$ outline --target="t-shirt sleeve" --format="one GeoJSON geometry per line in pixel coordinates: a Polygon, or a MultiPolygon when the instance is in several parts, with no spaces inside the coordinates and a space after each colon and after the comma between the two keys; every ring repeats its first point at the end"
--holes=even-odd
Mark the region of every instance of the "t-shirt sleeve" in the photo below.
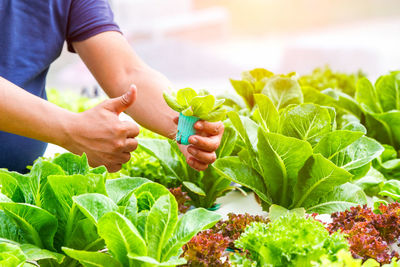
{"type": "Polygon", "coordinates": [[[68,51],[75,52],[72,45],[72,42],[82,41],[100,33],[107,31],[116,31],[121,32],[114,20],[114,16],[110,6],[108,0],[72,0],[68,21],[67,34],[66,39],[68,46],[68,51]]]}

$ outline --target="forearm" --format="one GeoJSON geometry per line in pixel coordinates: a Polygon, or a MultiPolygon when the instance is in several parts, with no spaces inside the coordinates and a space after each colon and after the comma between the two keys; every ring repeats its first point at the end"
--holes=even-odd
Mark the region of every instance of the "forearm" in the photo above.
{"type": "Polygon", "coordinates": [[[138,90],[137,98],[135,102],[126,112],[137,122],[144,127],[162,135],[171,138],[175,138],[176,126],[173,120],[178,114],[167,106],[162,95],[163,91],[168,89],[171,85],[167,78],[144,63],[133,50],[121,34],[114,32],[105,32],[82,42],[74,43],[74,47],[95,77],[101,86],[110,97],[118,97],[128,90],[131,84],[135,84],[138,90]]]}
{"type": "Polygon", "coordinates": [[[163,91],[167,91],[171,85],[167,78],[160,73],[149,67],[145,67],[141,69],[126,73],[125,77],[120,78],[120,84],[116,86],[111,85],[105,89],[111,97],[115,97],[124,93],[131,83],[135,84],[138,90],[137,100],[131,107],[127,109],[126,113],[142,126],[152,131],[164,136],[172,139],[175,138],[176,132],[176,125],[173,121],[174,118],[178,116],[178,113],[171,109],[165,102],[162,95],[163,91]]]}
{"type": "Polygon", "coordinates": [[[38,97],[33,95],[8,81],[1,77],[0,78],[0,130],[11,133],[39,140],[45,142],[53,143],[62,146],[67,139],[66,134],[66,126],[67,118],[73,117],[73,113],[67,111],[38,97]]]}

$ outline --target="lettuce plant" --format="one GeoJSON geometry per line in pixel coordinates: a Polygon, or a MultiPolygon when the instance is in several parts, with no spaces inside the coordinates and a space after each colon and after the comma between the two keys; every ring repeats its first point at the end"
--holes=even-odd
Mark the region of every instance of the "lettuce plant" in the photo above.
{"type": "Polygon", "coordinates": [[[385,149],[381,156],[375,159],[373,163],[374,168],[378,171],[383,174],[386,179],[400,179],[399,170],[400,172],[400,159],[398,158],[398,154],[394,147],[387,145],[383,145],[385,149]]]}
{"type": "Polygon", "coordinates": [[[247,213],[243,214],[239,214],[229,213],[228,215],[228,219],[219,221],[212,229],[215,233],[219,233],[223,236],[228,239],[230,248],[234,249],[234,241],[236,241],[245,230],[247,226],[254,222],[259,222],[268,223],[270,220],[259,215],[251,215],[247,213]]]}
{"type": "MultiPolygon", "coordinates": [[[[102,266],[139,266],[172,265],[185,263],[185,259],[179,259],[181,252],[180,248],[201,230],[211,227],[220,219],[219,215],[203,209],[195,209],[178,219],[178,205],[173,195],[163,186],[142,178],[123,177],[106,181],[106,167],[90,169],[85,154],[81,157],[67,152],[50,161],[39,159],[33,166],[30,173],[26,175],[1,170],[0,175],[1,190],[0,199],[0,239],[19,247],[26,257],[24,261],[33,261],[45,266],[56,262],[69,266],[98,264],[102,266]],[[69,256],[65,258],[63,251],[69,256]]],[[[24,259],[20,254],[17,258],[24,259]]],[[[15,249],[16,254],[20,251],[15,249]]]]}
{"type": "MultiPolygon", "coordinates": [[[[321,258],[319,262],[315,262],[313,266],[318,267],[377,267],[381,266],[378,262],[372,259],[369,259],[363,263],[362,259],[357,259],[353,258],[350,252],[344,249],[342,249],[337,253],[336,258],[337,259],[332,260],[326,255],[321,256],[321,258]]],[[[385,264],[384,267],[394,266],[398,265],[385,264]]],[[[392,263],[394,264],[397,262],[395,261],[392,263]]]]}
{"type": "Polygon", "coordinates": [[[252,110],[256,104],[255,94],[262,94],[260,93],[267,95],[277,105],[278,109],[282,108],[290,104],[295,104],[302,103],[303,99],[302,92],[295,73],[290,73],[286,75],[276,75],[266,69],[258,68],[242,73],[242,80],[231,80],[231,83],[236,92],[241,96],[247,105],[248,109],[252,110]]]}
{"type": "Polygon", "coordinates": [[[338,90],[348,95],[353,96],[355,95],[357,81],[365,76],[361,71],[351,74],[336,72],[329,68],[329,66],[325,66],[324,68],[317,68],[313,70],[311,74],[304,75],[300,77],[299,82],[302,87],[310,86],[318,90],[318,91],[322,91],[326,89],[331,89],[338,90]]]}
{"type": "MultiPolygon", "coordinates": [[[[62,261],[62,256],[60,259],[61,246],[66,245],[80,249],[84,248],[95,250],[103,247],[104,243],[98,236],[94,225],[81,214],[73,205],[73,196],[85,193],[100,193],[105,194],[105,166],[90,170],[85,154],[81,157],[68,153],[57,157],[51,161],[40,159],[35,162],[29,174],[24,175],[14,172],[0,171],[1,196],[0,201],[0,238],[20,243],[23,251],[27,243],[31,245],[30,251],[37,251],[36,254],[53,255],[47,259],[40,259],[41,264],[51,261],[62,261]]],[[[71,263],[70,259],[65,258],[64,264],[71,263]]]]}
{"type": "Polygon", "coordinates": [[[251,189],[261,198],[265,211],[273,204],[277,204],[286,208],[295,208],[304,207],[309,212],[329,213],[338,210],[342,210],[366,201],[365,195],[359,187],[350,183],[352,176],[351,172],[363,171],[364,166],[370,167],[370,162],[381,154],[384,148],[374,140],[364,136],[365,132],[359,131],[358,127],[352,127],[336,130],[335,111],[331,108],[310,104],[290,105],[278,112],[272,101],[264,95],[255,95],[258,108],[254,113],[257,123],[246,117],[241,117],[232,111],[228,114],[231,122],[236,129],[244,146],[237,156],[218,159],[214,164],[215,169],[222,175],[231,180],[251,189]]]}
{"type": "Polygon", "coordinates": [[[178,209],[180,213],[186,213],[190,208],[190,204],[189,204],[191,200],[187,193],[187,192],[182,191],[182,186],[180,186],[176,188],[170,188],[169,190],[174,196],[178,204],[178,209]]]}
{"type": "Polygon", "coordinates": [[[398,257],[397,253],[391,249],[390,245],[396,243],[400,236],[400,216],[400,203],[393,203],[388,205],[381,205],[378,209],[378,213],[374,213],[370,207],[369,209],[366,205],[353,207],[349,210],[332,214],[333,221],[328,226],[328,228],[331,233],[338,231],[340,231],[344,233],[350,244],[350,250],[355,257],[365,260],[370,258],[374,259],[380,263],[389,263],[393,257],[398,257]]]}
{"type": "Polygon", "coordinates": [[[226,267],[230,266],[229,262],[227,258],[222,259],[228,246],[229,242],[228,238],[219,233],[215,233],[211,230],[206,230],[201,232],[191,239],[183,248],[184,252],[183,256],[188,260],[187,265],[183,266],[201,266],[208,267],[206,266],[226,267]]]}
{"type": "Polygon", "coordinates": [[[400,72],[391,72],[390,74],[381,76],[373,86],[368,79],[364,78],[359,81],[357,85],[356,96],[355,95],[357,101],[366,115],[365,121],[367,128],[371,130],[369,134],[381,142],[393,146],[397,151],[400,147],[400,130],[399,126],[400,118],[400,96],[399,92],[400,78],[400,72]]]}
{"type": "Polygon", "coordinates": [[[178,218],[178,206],[174,196],[162,185],[150,182],[143,182],[143,178],[131,178],[127,177],[109,181],[106,186],[109,197],[99,194],[83,194],[74,198],[74,202],[81,212],[96,226],[99,236],[105,242],[108,252],[80,250],[64,247],[63,251],[69,256],[88,266],[130,266],[134,267],[145,266],[171,266],[185,264],[186,260],[179,257],[182,252],[181,247],[200,231],[211,227],[220,219],[220,215],[203,209],[195,209],[178,218]]]}
{"type": "Polygon", "coordinates": [[[203,120],[211,122],[222,121],[225,117],[227,111],[223,107],[224,100],[222,99],[216,100],[214,96],[209,94],[197,94],[197,92],[191,88],[186,88],[178,90],[175,98],[164,91],[163,95],[165,100],[169,107],[176,111],[181,113],[186,116],[194,116],[203,120]]]}
{"type": "MultiPolygon", "coordinates": [[[[188,165],[176,142],[168,140],[154,139],[141,139],[139,142],[139,149],[158,159],[160,162],[167,176],[183,186],[182,189],[187,192],[194,206],[208,208],[212,207],[218,197],[222,196],[234,188],[229,184],[232,182],[221,175],[211,166],[206,170],[202,172],[197,172],[188,165]]],[[[223,158],[229,156],[235,147],[237,136],[236,132],[232,127],[226,126],[220,146],[216,152],[218,158],[223,158]]]]}
{"type": "Polygon", "coordinates": [[[336,253],[342,249],[348,249],[348,244],[344,236],[338,233],[330,234],[321,223],[311,218],[300,217],[294,213],[289,213],[267,224],[256,222],[250,225],[235,243],[236,247],[248,252],[249,258],[257,263],[257,266],[310,266],[313,261],[318,262],[322,255],[327,255],[330,259],[334,259],[336,253]]]}

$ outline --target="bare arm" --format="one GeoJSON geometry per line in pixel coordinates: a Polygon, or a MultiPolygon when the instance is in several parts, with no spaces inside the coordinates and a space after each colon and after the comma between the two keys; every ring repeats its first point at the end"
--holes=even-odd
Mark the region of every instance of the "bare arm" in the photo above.
{"type": "MultiPolygon", "coordinates": [[[[111,98],[122,94],[130,84],[135,84],[138,89],[137,99],[135,103],[125,111],[137,122],[146,128],[151,130],[171,139],[175,137],[176,131],[176,120],[178,113],[169,108],[162,96],[162,92],[171,86],[166,77],[149,67],[139,58],[123,36],[117,32],[104,32],[81,42],[75,42],[73,46],[95,77],[102,87],[111,98]]],[[[223,123],[218,123],[198,122],[195,126],[198,134],[189,138],[190,146],[182,146],[180,147],[186,158],[189,165],[198,170],[203,170],[207,168],[210,163],[214,162],[216,158],[215,151],[218,147],[223,133],[223,123]]]]}
{"type": "Polygon", "coordinates": [[[0,77],[0,130],[51,143],[64,146],[67,139],[67,122],[74,117],[74,113],[65,110],[34,95],[33,95],[12,83],[0,77]]]}
{"type": "Polygon", "coordinates": [[[127,91],[131,94],[108,100],[97,106],[85,112],[78,114],[67,111],[30,93],[0,77],[0,130],[11,133],[59,145],[74,153],[79,154],[85,152],[88,156],[89,162],[92,167],[104,165],[111,171],[118,171],[122,165],[130,159],[130,152],[136,149],[137,145],[136,137],[139,131],[135,124],[119,121],[118,114],[123,111],[135,101],[136,89],[132,88],[127,91]]]}
{"type": "Polygon", "coordinates": [[[86,41],[74,43],[74,47],[102,87],[110,97],[115,97],[123,94],[131,84],[135,84],[138,89],[137,99],[133,105],[126,110],[126,113],[131,116],[134,120],[144,127],[169,138],[174,138],[176,126],[172,120],[179,114],[169,108],[163,99],[162,92],[172,86],[169,81],[165,76],[151,68],[142,61],[133,50],[120,33],[116,32],[105,32],[88,39],[86,41]]]}

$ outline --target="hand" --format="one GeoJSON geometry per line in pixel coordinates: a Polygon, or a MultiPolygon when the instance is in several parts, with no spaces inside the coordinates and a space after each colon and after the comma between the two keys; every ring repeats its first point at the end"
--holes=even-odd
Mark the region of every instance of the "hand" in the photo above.
{"type": "Polygon", "coordinates": [[[86,153],[90,166],[94,167],[105,165],[109,172],[115,172],[121,169],[122,165],[130,160],[131,154],[129,153],[136,149],[138,144],[135,138],[139,133],[139,128],[135,123],[126,121],[120,121],[118,115],[132,105],[136,98],[137,92],[136,86],[132,85],[130,89],[123,95],[119,97],[107,100],[95,107],[82,113],[74,114],[68,125],[67,132],[68,140],[64,147],[71,152],[78,154],[86,153]]]}
{"type": "MultiPolygon", "coordinates": [[[[205,121],[199,121],[195,123],[194,128],[196,131],[196,135],[189,137],[189,141],[190,145],[185,146],[183,145],[179,145],[180,149],[185,156],[188,164],[193,168],[199,171],[203,171],[207,169],[209,164],[212,164],[216,159],[216,154],[215,152],[218,148],[220,144],[224,130],[224,126],[222,122],[215,122],[213,123],[205,121]]],[[[178,117],[173,121],[177,124],[179,119],[178,117]]]]}

